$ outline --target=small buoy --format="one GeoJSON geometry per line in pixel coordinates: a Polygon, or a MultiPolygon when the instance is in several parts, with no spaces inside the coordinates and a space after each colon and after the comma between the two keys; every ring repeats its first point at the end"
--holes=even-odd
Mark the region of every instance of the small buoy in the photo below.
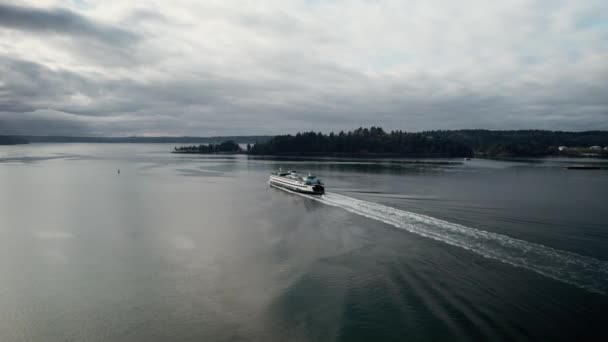
{"type": "Polygon", "coordinates": [[[119,170],[118,168],[117,173],[120,174],[120,169],[119,170]]]}

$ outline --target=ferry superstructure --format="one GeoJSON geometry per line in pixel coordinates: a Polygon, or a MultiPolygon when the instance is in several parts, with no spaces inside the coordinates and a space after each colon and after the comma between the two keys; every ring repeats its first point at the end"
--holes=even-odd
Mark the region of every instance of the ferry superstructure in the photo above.
{"type": "Polygon", "coordinates": [[[324,194],[324,183],[314,175],[308,174],[308,176],[303,176],[295,171],[283,171],[279,170],[279,171],[272,172],[269,178],[269,184],[275,186],[302,193],[318,195],[324,194]]]}

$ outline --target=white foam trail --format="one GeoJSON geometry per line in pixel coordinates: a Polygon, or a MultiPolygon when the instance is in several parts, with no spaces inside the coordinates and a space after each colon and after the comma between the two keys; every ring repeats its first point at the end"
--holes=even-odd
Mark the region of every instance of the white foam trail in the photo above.
{"type": "Polygon", "coordinates": [[[495,259],[514,266],[524,268],[554,279],[573,285],[591,292],[608,295],[608,262],[570,252],[555,249],[502,235],[464,226],[424,215],[406,211],[333,193],[328,193],[320,197],[311,196],[307,197],[332,206],[339,207],[356,214],[381,221],[416,234],[468,250],[479,254],[485,257],[495,259]]]}

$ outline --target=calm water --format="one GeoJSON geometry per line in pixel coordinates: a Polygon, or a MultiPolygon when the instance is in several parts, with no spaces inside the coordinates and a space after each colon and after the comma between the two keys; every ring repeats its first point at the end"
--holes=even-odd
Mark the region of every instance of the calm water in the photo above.
{"type": "Polygon", "coordinates": [[[272,160],[214,156],[171,155],[172,145],[38,144],[0,148],[0,341],[257,341],[486,340],[569,340],[607,337],[608,283],[608,171],[567,171],[562,166],[572,160],[485,161],[473,160],[461,165],[414,165],[396,162],[272,160]],[[267,187],[268,172],[279,167],[315,172],[327,182],[328,194],[322,198],[310,198],[267,187]]]}

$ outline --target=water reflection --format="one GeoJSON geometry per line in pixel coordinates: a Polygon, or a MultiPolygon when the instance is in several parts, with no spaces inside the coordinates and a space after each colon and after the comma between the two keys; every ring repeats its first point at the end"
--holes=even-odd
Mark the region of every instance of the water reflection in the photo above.
{"type": "Polygon", "coordinates": [[[607,261],[608,221],[603,207],[608,185],[608,172],[599,170],[586,173],[565,172],[561,161],[541,163],[474,160],[464,163],[418,163],[410,161],[317,160],[254,158],[242,156],[190,156],[169,154],[172,145],[37,144],[16,149],[1,149],[0,176],[0,341],[57,341],[102,339],[116,341],[217,340],[462,340],[563,340],[588,339],[603,334],[607,298],[473,253],[397,229],[392,226],[268,186],[268,173],[280,167],[315,173],[326,181],[329,191],[388,206],[607,261]]]}

